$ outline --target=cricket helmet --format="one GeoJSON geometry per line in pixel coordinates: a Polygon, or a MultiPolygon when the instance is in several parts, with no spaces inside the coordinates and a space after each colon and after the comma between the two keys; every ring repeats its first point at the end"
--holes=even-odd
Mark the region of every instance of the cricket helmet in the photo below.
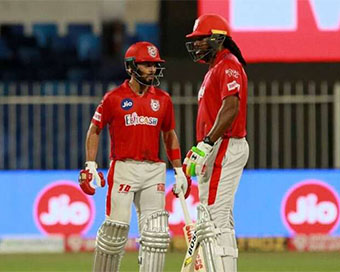
{"type": "Polygon", "coordinates": [[[193,29],[192,33],[185,36],[192,41],[186,42],[186,46],[187,50],[195,62],[199,61],[202,62],[206,62],[213,57],[214,57],[219,47],[224,41],[227,36],[231,36],[231,32],[229,24],[226,19],[219,15],[215,14],[205,14],[196,19],[193,29]],[[195,46],[195,40],[206,38],[209,45],[209,49],[205,50],[200,49],[195,46]]]}
{"type": "Polygon", "coordinates": [[[127,50],[125,54],[124,62],[125,64],[125,68],[127,72],[130,76],[133,74],[138,82],[144,85],[152,85],[157,86],[160,84],[159,77],[163,77],[163,70],[165,69],[162,65],[165,61],[161,59],[158,48],[153,44],[149,42],[143,41],[131,45],[127,50]],[[151,63],[155,63],[156,71],[154,75],[154,79],[151,83],[144,80],[143,76],[138,68],[138,63],[151,63]]]}
{"type": "Polygon", "coordinates": [[[231,36],[231,32],[229,24],[226,19],[219,15],[215,14],[205,14],[196,19],[193,29],[193,32],[185,36],[188,38],[191,38],[205,36],[209,36],[213,34],[218,34],[227,36],[231,36]]]}

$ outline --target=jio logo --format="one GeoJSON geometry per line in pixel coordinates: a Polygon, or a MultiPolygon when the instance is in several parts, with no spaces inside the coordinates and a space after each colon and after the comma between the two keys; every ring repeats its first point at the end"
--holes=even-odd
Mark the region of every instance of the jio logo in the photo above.
{"type": "Polygon", "coordinates": [[[132,108],[133,106],[133,101],[131,99],[127,98],[126,98],[122,100],[121,103],[121,108],[124,110],[128,110],[132,108]]]}
{"type": "Polygon", "coordinates": [[[68,181],[56,181],[42,190],[37,197],[35,201],[33,210],[35,222],[42,233],[49,234],[61,234],[67,236],[73,234],[84,234],[91,227],[95,214],[95,210],[93,200],[84,194],[82,192],[74,182],[68,181]]]}
{"type": "MultiPolygon", "coordinates": [[[[166,193],[166,209],[169,213],[169,228],[172,235],[177,236],[183,236],[183,228],[185,224],[184,217],[181,205],[180,200],[174,196],[170,188],[166,193]]],[[[196,209],[199,202],[198,189],[197,184],[193,182],[191,188],[191,192],[186,201],[188,208],[192,221],[196,221],[196,215],[197,213],[196,209]]]]}
{"type": "Polygon", "coordinates": [[[316,180],[308,180],[297,184],[291,188],[286,194],[282,202],[281,211],[282,219],[286,226],[292,233],[303,234],[327,234],[335,230],[339,223],[340,215],[339,216],[340,204],[339,197],[334,189],[326,183],[316,180]]]}

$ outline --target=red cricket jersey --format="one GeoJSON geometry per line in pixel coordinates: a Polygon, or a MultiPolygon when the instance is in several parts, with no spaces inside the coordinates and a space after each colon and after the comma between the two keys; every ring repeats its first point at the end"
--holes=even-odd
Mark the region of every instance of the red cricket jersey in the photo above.
{"type": "Polygon", "coordinates": [[[108,123],[111,141],[111,148],[110,159],[119,160],[131,159],[141,161],[147,160],[150,161],[161,161],[159,157],[159,139],[161,131],[167,132],[175,128],[175,123],[173,105],[169,94],[162,90],[151,86],[143,96],[139,96],[133,92],[126,80],[122,85],[106,93],[106,94],[98,107],[91,121],[102,130],[108,123]]]}
{"type": "Polygon", "coordinates": [[[196,127],[196,137],[198,142],[203,140],[203,139],[210,131],[216,119],[219,110],[222,104],[223,99],[231,95],[237,95],[239,99],[239,112],[231,126],[223,133],[223,138],[241,138],[246,136],[247,85],[247,77],[242,65],[232,53],[228,49],[224,49],[217,54],[214,64],[210,68],[205,77],[198,94],[198,99],[199,103],[196,127]]]}

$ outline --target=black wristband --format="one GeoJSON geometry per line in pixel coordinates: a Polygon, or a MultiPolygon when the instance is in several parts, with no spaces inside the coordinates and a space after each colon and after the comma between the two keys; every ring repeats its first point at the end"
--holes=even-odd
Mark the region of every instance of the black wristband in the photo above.
{"type": "Polygon", "coordinates": [[[214,142],[212,142],[209,136],[205,136],[203,139],[203,142],[210,145],[211,146],[215,145],[214,144],[214,142]]]}

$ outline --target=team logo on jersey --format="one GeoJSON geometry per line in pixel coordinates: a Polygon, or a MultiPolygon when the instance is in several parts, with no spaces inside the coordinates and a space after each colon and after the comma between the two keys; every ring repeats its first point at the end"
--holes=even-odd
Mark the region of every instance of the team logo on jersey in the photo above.
{"type": "Polygon", "coordinates": [[[235,70],[228,68],[230,69],[225,70],[225,74],[229,77],[231,77],[238,78],[240,74],[239,73],[239,72],[235,70]]]}
{"type": "Polygon", "coordinates": [[[198,97],[198,101],[201,101],[199,100],[203,97],[205,90],[205,86],[202,85],[200,89],[199,88],[198,97]]]}
{"type": "Polygon", "coordinates": [[[227,84],[228,91],[231,91],[237,89],[239,90],[240,88],[240,84],[238,84],[235,80],[227,84]]]}
{"type": "Polygon", "coordinates": [[[128,110],[132,108],[133,106],[133,102],[130,98],[126,98],[122,100],[121,103],[121,108],[124,110],[128,110]]]}
{"type": "Polygon", "coordinates": [[[150,102],[151,108],[153,111],[158,111],[160,107],[160,104],[158,100],[151,99],[151,104],[150,102]]]}
{"type": "Polygon", "coordinates": [[[127,126],[146,125],[153,126],[157,126],[158,120],[158,118],[153,117],[141,116],[137,116],[139,115],[135,112],[131,113],[133,114],[128,114],[124,116],[125,121],[125,125],[127,126]]]}
{"type": "Polygon", "coordinates": [[[149,55],[154,58],[157,56],[157,48],[154,46],[147,46],[148,52],[149,55]]]}

